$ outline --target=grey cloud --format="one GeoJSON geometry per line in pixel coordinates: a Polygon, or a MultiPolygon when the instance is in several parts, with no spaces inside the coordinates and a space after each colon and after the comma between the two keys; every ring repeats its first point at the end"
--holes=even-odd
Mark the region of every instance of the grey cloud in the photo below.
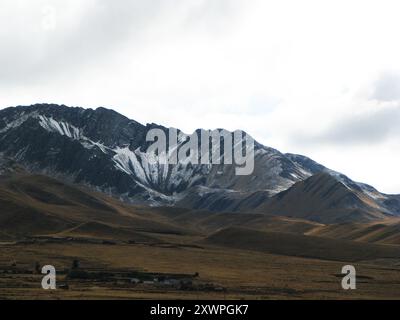
{"type": "Polygon", "coordinates": [[[395,101],[400,100],[400,74],[396,73],[385,73],[375,82],[374,86],[374,90],[370,98],[377,100],[385,102],[395,101]]]}
{"type": "Polygon", "coordinates": [[[312,135],[297,133],[292,139],[296,144],[311,145],[327,145],[350,146],[370,145],[382,143],[390,139],[399,139],[400,129],[400,106],[393,108],[383,108],[371,113],[364,114],[340,119],[326,130],[316,135],[312,135]]]}
{"type": "Polygon", "coordinates": [[[73,74],[77,69],[81,75],[85,68],[101,68],[103,59],[108,58],[111,54],[120,52],[126,49],[133,54],[153,41],[160,40],[148,37],[146,33],[149,27],[160,26],[161,33],[167,19],[173,19],[175,10],[185,17],[181,22],[183,28],[196,28],[199,24],[211,25],[215,22],[224,20],[219,18],[230,14],[234,1],[223,0],[219,1],[208,0],[197,2],[178,0],[165,1],[161,0],[120,0],[116,1],[104,0],[96,0],[82,4],[83,14],[76,17],[66,10],[67,1],[57,0],[50,2],[40,0],[34,3],[27,0],[13,1],[5,0],[5,4],[0,5],[0,29],[0,39],[3,47],[0,53],[0,83],[3,87],[18,84],[26,85],[43,80],[51,80],[73,74]],[[43,16],[43,8],[50,4],[56,11],[56,26],[54,30],[46,31],[41,28],[43,16]]]}
{"type": "Polygon", "coordinates": [[[43,17],[42,6],[38,4],[34,5],[26,1],[19,10],[9,10],[11,14],[26,16],[26,20],[22,23],[7,26],[8,20],[4,20],[0,25],[3,29],[8,27],[8,35],[2,35],[2,48],[4,48],[0,53],[0,83],[7,84],[35,79],[38,80],[41,76],[51,75],[60,70],[66,71],[70,68],[81,66],[91,61],[97,61],[101,57],[114,50],[118,50],[118,44],[130,38],[134,40],[134,36],[143,32],[151,21],[156,18],[163,7],[161,0],[143,1],[138,1],[121,0],[117,1],[97,0],[91,6],[86,5],[82,16],[78,18],[69,17],[72,23],[67,25],[63,19],[68,14],[64,12],[63,2],[56,1],[52,3],[56,16],[56,28],[50,31],[42,30],[41,25],[43,17]]]}

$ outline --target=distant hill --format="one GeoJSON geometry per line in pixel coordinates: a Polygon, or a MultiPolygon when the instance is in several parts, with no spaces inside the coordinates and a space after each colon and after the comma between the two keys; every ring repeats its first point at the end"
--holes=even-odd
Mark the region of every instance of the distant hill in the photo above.
{"type": "Polygon", "coordinates": [[[0,176],[0,239],[20,239],[35,236],[54,235],[63,236],[87,236],[101,239],[155,241],[159,241],[142,232],[186,233],[187,232],[163,221],[159,221],[156,215],[149,214],[146,210],[141,211],[139,207],[128,206],[107,196],[67,184],[46,176],[21,173],[0,176]]]}
{"type": "Polygon", "coordinates": [[[384,223],[380,222],[362,223],[335,224],[325,225],[308,231],[306,234],[337,239],[343,239],[362,242],[378,243],[383,244],[400,245],[400,221],[397,219],[392,220],[394,221],[389,220],[384,223]]]}
{"type": "Polygon", "coordinates": [[[387,216],[381,211],[380,207],[362,192],[357,190],[353,190],[327,173],[319,173],[303,181],[299,182],[287,190],[278,194],[267,201],[257,208],[257,211],[278,215],[289,216],[327,223],[332,223],[358,221],[362,222],[379,219],[383,219],[387,216]]]}
{"type": "Polygon", "coordinates": [[[286,233],[268,232],[236,227],[231,227],[217,232],[206,239],[206,243],[230,248],[243,249],[285,255],[294,256],[351,262],[382,258],[393,259],[400,259],[400,246],[390,246],[361,243],[350,241],[286,233]]]}

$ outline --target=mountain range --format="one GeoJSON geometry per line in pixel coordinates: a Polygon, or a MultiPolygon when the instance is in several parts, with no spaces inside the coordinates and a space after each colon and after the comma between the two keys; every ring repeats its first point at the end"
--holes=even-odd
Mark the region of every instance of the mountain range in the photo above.
{"type": "MultiPolygon", "coordinates": [[[[255,141],[254,173],[246,176],[235,175],[234,165],[212,164],[164,164],[160,161],[151,162],[146,151],[149,145],[145,134],[152,128],[162,129],[168,136],[168,128],[154,123],[143,125],[112,110],[100,107],[94,110],[50,104],[35,104],[37,105],[12,107],[0,110],[0,174],[4,175],[12,171],[24,170],[33,174],[41,174],[68,183],[87,187],[98,192],[105,193],[127,203],[155,206],[167,206],[214,212],[233,212],[299,218],[322,223],[366,222],[400,215],[400,195],[387,195],[366,184],[357,182],[304,156],[280,152],[255,141]]],[[[195,133],[200,134],[205,129],[198,129],[195,133]]]]}

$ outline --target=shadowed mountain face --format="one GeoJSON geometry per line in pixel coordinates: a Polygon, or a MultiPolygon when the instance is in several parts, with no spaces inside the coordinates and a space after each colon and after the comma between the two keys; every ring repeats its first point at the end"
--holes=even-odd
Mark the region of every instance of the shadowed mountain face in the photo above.
{"type": "MultiPolygon", "coordinates": [[[[82,184],[130,202],[154,205],[176,205],[191,208],[218,211],[253,211],[306,218],[317,221],[347,221],[376,219],[388,215],[400,214],[400,197],[383,195],[370,186],[354,182],[345,176],[328,169],[305,156],[283,153],[255,142],[255,168],[253,174],[246,176],[237,176],[233,165],[199,165],[187,164],[167,165],[160,163],[150,163],[146,151],[149,145],[146,141],[146,135],[149,129],[158,128],[167,133],[167,128],[153,124],[143,125],[108,109],[100,108],[95,110],[54,105],[42,104],[4,109],[0,111],[0,152],[33,173],[41,173],[73,183],[82,184]]],[[[182,141],[177,149],[182,147],[182,141]]]]}
{"type": "Polygon", "coordinates": [[[155,215],[140,207],[129,206],[113,198],[73,185],[64,183],[58,180],[46,176],[26,173],[21,167],[18,170],[0,175],[0,240],[19,239],[51,235],[55,237],[79,237],[83,238],[92,237],[100,239],[127,240],[146,242],[157,241],[142,232],[153,232],[181,234],[186,233],[176,227],[162,221],[155,215]]]}
{"type": "Polygon", "coordinates": [[[361,190],[352,190],[336,179],[327,173],[319,173],[303,181],[298,183],[287,190],[273,197],[257,208],[257,211],[280,215],[289,216],[328,223],[336,222],[365,221],[385,218],[385,215],[380,211],[380,207],[374,202],[367,198],[361,190]]]}

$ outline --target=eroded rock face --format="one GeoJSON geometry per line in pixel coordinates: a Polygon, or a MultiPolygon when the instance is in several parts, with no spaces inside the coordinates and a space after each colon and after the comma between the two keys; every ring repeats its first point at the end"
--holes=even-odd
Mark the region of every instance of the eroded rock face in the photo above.
{"type": "MultiPolygon", "coordinates": [[[[0,152],[5,156],[13,159],[33,172],[38,172],[76,183],[86,184],[100,191],[115,195],[125,200],[155,205],[160,204],[177,204],[197,208],[206,208],[214,210],[252,210],[262,205],[267,199],[320,172],[327,172],[340,181],[348,188],[364,194],[389,213],[395,213],[398,208],[398,200],[379,193],[372,187],[354,182],[342,175],[330,170],[306,157],[292,154],[283,154],[278,151],[255,142],[254,172],[250,175],[244,176],[235,175],[234,165],[186,164],[167,165],[160,162],[151,163],[146,152],[150,143],[145,141],[148,130],[155,128],[162,129],[168,136],[168,129],[155,124],[143,125],[112,110],[103,108],[92,109],[72,108],[64,106],[47,104],[36,105],[8,108],[0,111],[0,152]]],[[[202,129],[198,129],[196,134],[201,134],[202,129]]]]}

